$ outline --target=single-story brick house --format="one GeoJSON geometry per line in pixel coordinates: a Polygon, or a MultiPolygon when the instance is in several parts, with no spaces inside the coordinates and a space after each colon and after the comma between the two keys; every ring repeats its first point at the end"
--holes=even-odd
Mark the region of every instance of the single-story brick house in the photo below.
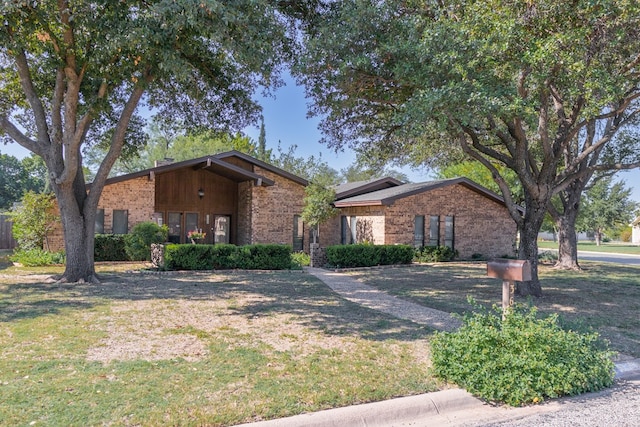
{"type": "Polygon", "coordinates": [[[387,178],[363,183],[359,186],[349,184],[337,187],[337,199],[334,205],[341,210],[338,218],[321,228],[320,237],[326,236],[330,240],[327,244],[366,242],[377,244],[408,244],[416,246],[448,246],[458,251],[461,258],[470,258],[476,254],[488,257],[513,256],[515,252],[516,226],[501,197],[466,178],[458,178],[418,183],[404,183],[387,178]]]}
{"type": "MultiPolygon", "coordinates": [[[[185,161],[158,165],[153,168],[108,179],[100,199],[96,224],[96,233],[127,234],[136,223],[151,220],[169,227],[169,241],[177,243],[188,242],[188,231],[199,230],[206,233],[204,243],[230,243],[239,245],[259,243],[277,243],[290,244],[297,250],[308,249],[308,242],[304,242],[302,222],[300,218],[307,181],[299,177],[240,152],[232,151],[185,161]]],[[[56,247],[63,247],[62,232],[60,228],[53,239],[56,247]]]]}
{"type": "MultiPolygon", "coordinates": [[[[207,234],[204,243],[230,243],[239,245],[261,243],[279,243],[292,245],[295,250],[309,251],[310,234],[300,218],[307,180],[243,153],[232,151],[180,162],[165,164],[141,171],[108,179],[99,202],[95,233],[127,234],[136,223],[151,220],[168,225],[170,242],[187,243],[189,231],[201,230],[207,234]]],[[[321,246],[366,242],[381,244],[446,245],[458,250],[461,257],[470,258],[474,253],[489,256],[513,255],[516,227],[500,197],[465,178],[406,184],[393,178],[383,178],[369,181],[343,184],[336,188],[336,206],[341,213],[320,227],[319,242],[321,246]]],[[[52,248],[62,248],[62,233],[60,228],[50,240],[52,248]]]]}

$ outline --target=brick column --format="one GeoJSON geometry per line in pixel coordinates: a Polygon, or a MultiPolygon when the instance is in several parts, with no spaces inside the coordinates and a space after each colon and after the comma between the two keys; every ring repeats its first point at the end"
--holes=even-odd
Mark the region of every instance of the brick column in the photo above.
{"type": "Polygon", "coordinates": [[[311,243],[310,246],[310,267],[323,267],[327,264],[326,253],[325,248],[321,248],[318,243],[311,243]]]}

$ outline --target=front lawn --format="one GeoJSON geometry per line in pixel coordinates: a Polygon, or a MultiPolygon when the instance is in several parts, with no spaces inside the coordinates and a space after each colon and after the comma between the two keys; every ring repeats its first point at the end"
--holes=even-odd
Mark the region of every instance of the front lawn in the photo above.
{"type": "Polygon", "coordinates": [[[320,281],[302,272],[154,274],[104,273],[102,285],[46,283],[43,276],[7,275],[8,267],[0,272],[0,425],[143,425],[228,425],[432,391],[440,386],[430,377],[428,343],[432,330],[342,300],[320,281]]]}
{"type": "MultiPolygon", "coordinates": [[[[585,331],[592,328],[610,341],[614,350],[640,358],[640,267],[582,261],[582,272],[554,270],[550,265],[540,265],[540,277],[542,281],[543,297],[530,300],[544,314],[558,313],[563,324],[579,331],[585,331]]],[[[446,263],[379,270],[361,270],[350,274],[368,284],[405,299],[448,312],[463,313],[471,309],[466,296],[471,296],[478,302],[486,306],[501,303],[501,280],[486,277],[486,263],[470,263],[446,263]]],[[[528,302],[523,298],[516,298],[516,302],[528,302]]]]}
{"type": "MultiPolygon", "coordinates": [[[[634,245],[627,243],[611,242],[603,243],[599,246],[594,242],[578,242],[578,250],[581,251],[628,254],[633,255],[640,255],[640,245],[634,245]]],[[[558,249],[558,243],[551,241],[538,241],[538,245],[539,249],[558,249]]]]}

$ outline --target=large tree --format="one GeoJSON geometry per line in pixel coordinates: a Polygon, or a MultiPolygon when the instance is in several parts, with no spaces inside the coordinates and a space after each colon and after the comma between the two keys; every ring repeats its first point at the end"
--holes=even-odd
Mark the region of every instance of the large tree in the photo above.
{"type": "MultiPolygon", "coordinates": [[[[640,92],[640,3],[634,0],[566,1],[545,0],[532,2],[481,0],[462,2],[346,0],[330,4],[323,13],[322,24],[309,33],[299,70],[313,100],[312,113],[324,116],[321,126],[331,146],[351,145],[383,160],[398,159],[425,164],[436,162],[460,150],[489,169],[520,232],[519,257],[531,261],[533,280],[518,287],[520,294],[543,295],[537,272],[537,235],[552,196],[566,189],[579,178],[603,166],[583,161],[592,153],[608,145],[617,133],[637,117],[640,92]],[[522,215],[511,190],[497,163],[514,172],[520,181],[525,209],[522,215]]],[[[618,168],[638,167],[637,163],[607,165],[618,168]]]]}
{"type": "Polygon", "coordinates": [[[127,143],[127,132],[136,131],[131,125],[137,109],[144,103],[167,120],[178,120],[187,127],[205,126],[216,129],[241,129],[259,116],[259,108],[251,97],[258,86],[271,87],[277,83],[278,68],[289,51],[288,30],[292,28],[284,14],[307,13],[295,1],[237,0],[232,2],[208,0],[140,0],[136,1],[88,0],[55,0],[27,1],[3,1],[0,7],[2,25],[0,32],[0,126],[5,137],[42,157],[47,167],[61,214],[67,261],[62,281],[96,280],[93,256],[94,222],[98,201],[111,168],[127,143]],[[88,142],[97,142],[109,134],[108,149],[88,190],[83,175],[82,146],[88,142]]]}

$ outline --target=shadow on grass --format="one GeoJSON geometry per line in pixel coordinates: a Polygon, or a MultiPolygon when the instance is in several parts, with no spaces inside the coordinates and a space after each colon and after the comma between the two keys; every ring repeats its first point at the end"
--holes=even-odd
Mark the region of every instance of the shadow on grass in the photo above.
{"type": "Polygon", "coordinates": [[[71,309],[83,310],[117,301],[166,300],[227,300],[230,313],[252,318],[284,314],[295,316],[299,324],[330,335],[343,336],[355,336],[374,341],[391,340],[407,341],[429,337],[433,331],[429,328],[357,305],[341,298],[322,282],[314,277],[302,272],[221,272],[212,273],[124,274],[102,275],[103,282],[99,284],[84,283],[64,284],[39,282],[27,277],[18,277],[19,283],[0,285],[0,311],[0,321],[4,322],[55,314],[71,309]],[[234,300],[243,301],[235,306],[234,300]]]}

